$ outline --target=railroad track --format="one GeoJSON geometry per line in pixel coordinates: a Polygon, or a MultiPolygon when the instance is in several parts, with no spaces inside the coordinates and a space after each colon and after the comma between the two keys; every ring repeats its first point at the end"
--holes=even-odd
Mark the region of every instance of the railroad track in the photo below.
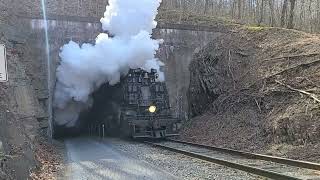
{"type": "Polygon", "coordinates": [[[173,140],[166,140],[168,141],[158,143],[145,141],[145,143],[149,144],[156,147],[182,154],[195,158],[211,162],[217,164],[240,170],[253,174],[273,179],[284,179],[288,180],[307,179],[316,179],[320,180],[320,164],[309,162],[295,160],[277,157],[246,152],[229,149],[210,146],[181,141],[173,140]]]}

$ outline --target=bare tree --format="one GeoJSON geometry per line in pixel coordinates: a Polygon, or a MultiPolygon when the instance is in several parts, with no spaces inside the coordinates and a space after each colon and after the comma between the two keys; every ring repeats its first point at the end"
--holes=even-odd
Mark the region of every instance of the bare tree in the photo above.
{"type": "Polygon", "coordinates": [[[263,21],[264,13],[264,0],[261,0],[260,14],[260,18],[258,22],[259,27],[263,21]]]}
{"type": "Polygon", "coordinates": [[[295,28],[294,27],[294,21],[293,23],[294,17],[294,12],[296,1],[297,0],[290,0],[290,15],[288,23],[288,27],[286,28],[291,29],[295,28]]]}
{"type": "Polygon", "coordinates": [[[238,0],[237,5],[238,3],[238,13],[237,18],[240,19],[241,19],[241,11],[242,7],[241,9],[242,5],[242,1],[241,3],[242,0],[238,0]]]}
{"type": "Polygon", "coordinates": [[[317,23],[317,29],[320,29],[320,0],[317,0],[317,5],[316,6],[317,10],[316,14],[317,20],[316,25],[317,23]]]}
{"type": "Polygon", "coordinates": [[[288,0],[284,0],[282,8],[281,17],[281,27],[284,27],[285,25],[285,18],[287,10],[288,4],[288,0]]]}
{"type": "Polygon", "coordinates": [[[275,18],[274,15],[275,17],[274,13],[274,0],[269,0],[269,6],[271,15],[270,18],[270,25],[273,27],[275,24],[274,20],[275,21],[274,19],[275,18]]]}
{"type": "Polygon", "coordinates": [[[204,10],[204,14],[208,14],[209,6],[209,0],[205,0],[204,10]]]}
{"type": "MultiPolygon", "coordinates": [[[[207,16],[221,17],[225,19],[229,19],[242,22],[243,23],[263,25],[267,25],[275,27],[277,26],[297,29],[309,32],[316,32],[320,33],[320,0],[299,0],[301,1],[293,0],[163,0],[161,9],[180,13],[178,17],[199,15],[200,16],[206,15],[207,16]]],[[[159,11],[166,15],[162,17],[171,17],[163,11],[159,11]]],[[[183,19],[189,19],[187,17],[183,19]]]]}

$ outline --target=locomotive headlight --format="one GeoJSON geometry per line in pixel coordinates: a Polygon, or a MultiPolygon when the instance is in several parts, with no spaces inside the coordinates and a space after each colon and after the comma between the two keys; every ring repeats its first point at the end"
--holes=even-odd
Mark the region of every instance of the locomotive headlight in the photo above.
{"type": "Polygon", "coordinates": [[[150,113],[155,113],[157,109],[156,106],[150,106],[148,110],[149,110],[150,113]]]}

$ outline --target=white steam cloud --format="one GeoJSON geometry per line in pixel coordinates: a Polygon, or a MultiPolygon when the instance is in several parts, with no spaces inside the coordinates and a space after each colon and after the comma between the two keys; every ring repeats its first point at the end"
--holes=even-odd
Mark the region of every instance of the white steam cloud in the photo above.
{"type": "MultiPolygon", "coordinates": [[[[142,68],[149,71],[152,68],[159,70],[163,64],[154,57],[162,40],[155,40],[151,39],[152,29],[156,27],[155,18],[157,14],[157,10],[162,0],[109,0],[109,6],[107,6],[104,16],[101,20],[103,30],[108,31],[113,37],[105,33],[101,33],[96,39],[95,44],[84,44],[80,45],[72,41],[62,47],[60,55],[61,59],[61,63],[57,70],[57,82],[54,101],[55,111],[55,122],[59,125],[64,125],[70,127],[74,126],[78,118],[81,110],[91,106],[90,94],[105,82],[113,85],[119,82],[121,76],[126,74],[130,68],[142,68]]],[[[160,79],[164,80],[163,73],[160,73],[160,79]]]]}

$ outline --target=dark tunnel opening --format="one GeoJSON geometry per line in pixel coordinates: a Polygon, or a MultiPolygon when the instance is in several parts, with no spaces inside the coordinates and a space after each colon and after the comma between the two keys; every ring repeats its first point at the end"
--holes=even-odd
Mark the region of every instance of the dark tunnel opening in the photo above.
{"type": "Polygon", "coordinates": [[[106,136],[117,136],[121,135],[119,132],[118,121],[120,114],[120,107],[122,94],[121,87],[119,83],[112,86],[107,83],[100,86],[101,87],[93,93],[91,95],[93,102],[92,106],[88,109],[81,112],[78,119],[76,123],[73,127],[68,127],[54,124],[54,138],[61,139],[70,137],[83,136],[102,136],[102,132],[106,136]]]}

